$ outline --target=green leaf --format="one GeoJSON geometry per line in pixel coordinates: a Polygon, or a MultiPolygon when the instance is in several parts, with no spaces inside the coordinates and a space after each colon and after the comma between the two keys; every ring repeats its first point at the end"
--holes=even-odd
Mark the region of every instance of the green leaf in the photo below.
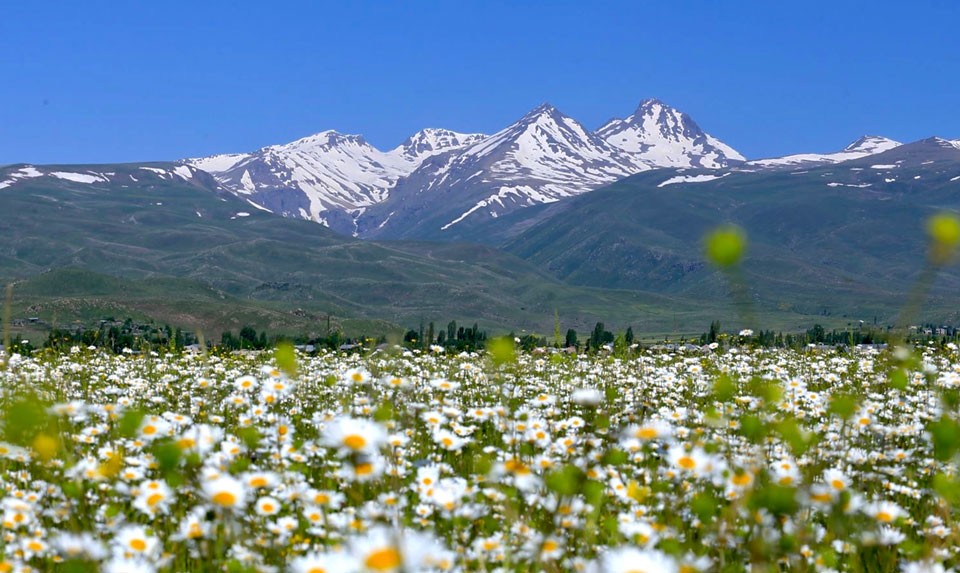
{"type": "Polygon", "coordinates": [[[3,434],[6,440],[15,444],[23,446],[29,446],[38,433],[49,425],[49,417],[47,407],[36,397],[32,395],[24,395],[16,397],[3,413],[3,434]]]}
{"type": "Polygon", "coordinates": [[[960,242],[960,219],[956,214],[943,212],[935,215],[927,219],[927,233],[930,237],[930,259],[936,264],[943,264],[949,261],[960,242]]]}
{"type": "Polygon", "coordinates": [[[603,461],[606,465],[615,466],[620,466],[625,464],[629,461],[629,457],[627,453],[618,449],[612,449],[605,454],[603,461]]]}
{"type": "Polygon", "coordinates": [[[740,433],[751,442],[756,444],[763,442],[767,434],[767,429],[763,421],[757,416],[748,414],[742,417],[740,421],[740,433]]]}
{"type": "Polygon", "coordinates": [[[746,247],[746,237],[744,232],[739,228],[733,225],[725,225],[716,229],[707,235],[704,240],[706,257],[709,262],[721,268],[729,268],[738,264],[744,255],[746,247]]]}
{"type": "Polygon", "coordinates": [[[957,422],[945,415],[938,420],[930,423],[926,428],[930,433],[934,448],[934,457],[940,461],[950,460],[960,447],[960,426],[957,422]]]}
{"type": "Polygon", "coordinates": [[[930,217],[927,221],[927,231],[929,236],[934,243],[952,249],[960,245],[960,217],[953,213],[945,212],[940,212],[930,217]]]}
{"type": "Polygon", "coordinates": [[[909,384],[907,373],[901,368],[893,369],[889,374],[889,382],[890,386],[901,391],[906,389],[909,384]]]}
{"type": "Polygon", "coordinates": [[[572,496],[580,491],[580,486],[585,477],[584,472],[579,468],[573,465],[567,465],[556,471],[550,473],[545,476],[545,484],[551,490],[561,495],[572,496]]]}
{"type": "Polygon", "coordinates": [[[774,484],[769,484],[755,491],[750,500],[750,504],[753,509],[765,508],[771,513],[776,516],[787,515],[791,515],[797,512],[799,508],[799,504],[796,498],[796,489],[792,487],[782,486],[774,484]]]}
{"type": "Polygon", "coordinates": [[[171,440],[160,440],[155,442],[151,450],[156,460],[161,473],[166,473],[176,468],[179,463],[181,455],[181,450],[179,446],[171,440]]]}
{"type": "Polygon", "coordinates": [[[719,515],[721,504],[720,500],[712,493],[708,491],[703,491],[694,496],[690,503],[690,509],[702,522],[707,524],[711,523],[716,516],[719,515]]]}
{"type": "Polygon", "coordinates": [[[726,403],[730,401],[736,396],[737,390],[737,385],[729,375],[723,373],[717,377],[713,387],[714,399],[721,403],[726,403]]]}
{"type": "Polygon", "coordinates": [[[776,430],[780,437],[790,448],[793,454],[798,457],[804,454],[810,447],[812,440],[812,436],[802,428],[796,420],[792,418],[788,418],[779,422],[776,426],[776,430]]]}
{"type": "Polygon", "coordinates": [[[261,439],[261,433],[257,428],[250,426],[252,427],[242,428],[237,432],[239,437],[244,443],[249,450],[254,451],[256,450],[261,439]]]}
{"type": "Polygon", "coordinates": [[[288,342],[282,342],[277,345],[274,354],[274,358],[279,369],[291,378],[296,378],[298,374],[298,363],[294,346],[288,342]]]}
{"type": "Polygon", "coordinates": [[[514,340],[507,336],[491,339],[486,347],[494,365],[499,366],[516,362],[516,353],[514,345],[514,340]]]}
{"type": "Polygon", "coordinates": [[[393,419],[395,415],[393,404],[388,399],[382,403],[380,405],[374,413],[374,420],[378,422],[385,422],[393,419]]]}
{"type": "Polygon", "coordinates": [[[584,496],[588,504],[598,508],[604,499],[604,485],[598,481],[592,480],[587,480],[584,484],[583,488],[584,496]]]}
{"type": "Polygon", "coordinates": [[[857,409],[858,405],[856,398],[851,395],[845,394],[835,394],[830,401],[829,410],[830,413],[836,415],[845,420],[853,416],[857,409]]]}
{"type": "Polygon", "coordinates": [[[127,438],[132,438],[137,435],[138,431],[142,424],[145,414],[142,410],[136,409],[128,409],[122,415],[116,426],[121,436],[127,438]]]}

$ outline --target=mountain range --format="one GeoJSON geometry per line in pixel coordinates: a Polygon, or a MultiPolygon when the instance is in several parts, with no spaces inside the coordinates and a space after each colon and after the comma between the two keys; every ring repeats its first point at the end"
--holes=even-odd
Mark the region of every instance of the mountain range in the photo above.
{"type": "Polygon", "coordinates": [[[427,129],[416,133],[395,149],[381,152],[359,136],[328,131],[284,145],[272,146],[247,154],[220,155],[183,162],[213,174],[225,188],[277,214],[314,220],[342,233],[368,238],[429,237],[440,232],[449,237],[478,220],[500,216],[525,206],[552,202],[592,190],[635,173],[662,167],[725,167],[745,160],[737,151],[702,131],[693,119],[657,100],[643,100],[634,113],[624,119],[612,119],[594,132],[549,104],[540,105],[509,126],[492,135],[462,134],[442,129],[427,129]]]}
{"type": "MultiPolygon", "coordinates": [[[[853,317],[892,321],[923,267],[924,218],[941,209],[960,211],[960,140],[932,138],[905,144],[878,136],[863,136],[839,151],[750,160],[702,129],[687,115],[651,98],[625,118],[613,118],[594,131],[545,103],[493,135],[459,133],[443,129],[423,129],[389,151],[380,151],[359,136],[329,131],[251,152],[154,163],[95,165],[11,165],[0,168],[0,223],[0,278],[17,282],[25,311],[36,306],[59,316],[79,316],[84,305],[112,305],[185,324],[229,327],[236,319],[229,309],[244,308],[247,316],[266,326],[303,325],[323,313],[398,324],[460,316],[491,326],[547,328],[556,309],[581,328],[595,319],[638,323],[647,332],[696,331],[715,317],[745,317],[728,306],[727,282],[701,260],[701,236],[719,222],[739,223],[750,235],[750,254],[743,269],[754,310],[767,327],[802,328],[814,321],[837,324],[853,317]],[[91,285],[59,299],[50,285],[91,285]]],[[[948,268],[933,287],[928,318],[960,321],[952,294],[960,285],[960,275],[948,268]]]]}

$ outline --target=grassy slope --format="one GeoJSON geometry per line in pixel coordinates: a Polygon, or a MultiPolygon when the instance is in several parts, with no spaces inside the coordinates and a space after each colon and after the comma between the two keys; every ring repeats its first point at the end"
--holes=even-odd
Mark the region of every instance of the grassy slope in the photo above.
{"type": "MultiPolygon", "coordinates": [[[[567,286],[524,261],[491,248],[468,244],[370,243],[337,236],[321,226],[304,221],[279,218],[257,210],[235,197],[217,195],[206,182],[161,178],[130,164],[83,168],[114,174],[112,184],[80,184],[47,177],[31,179],[0,192],[0,212],[11,214],[0,219],[0,281],[15,282],[17,316],[37,315],[60,324],[105,316],[146,316],[186,327],[215,333],[247,323],[277,331],[323,331],[328,313],[337,320],[355,319],[353,331],[373,328],[368,321],[379,320],[407,327],[423,321],[480,322],[484,327],[552,331],[554,309],[559,310],[564,326],[587,330],[599,319],[621,329],[630,323],[640,330],[656,332],[698,332],[716,315],[731,317],[732,310],[717,312],[709,305],[666,294],[652,294],[567,286]]],[[[787,327],[802,321],[789,313],[777,318],[787,327]]]]}
{"type": "MultiPolygon", "coordinates": [[[[878,159],[801,173],[735,173],[711,182],[657,186],[673,173],[645,173],[554,207],[543,220],[506,242],[506,249],[571,283],[674,293],[704,300],[721,300],[727,296],[724,280],[702,261],[702,236],[721,222],[735,222],[748,232],[750,248],[742,272],[761,317],[783,309],[805,314],[827,313],[835,317],[892,320],[905,301],[925,261],[924,220],[937,209],[960,209],[958,183],[949,181],[960,173],[960,163],[949,162],[919,169],[901,165],[891,183],[882,180],[889,174],[869,168],[878,159]],[[846,187],[868,183],[870,187],[846,187]]],[[[928,318],[960,322],[955,294],[960,286],[960,275],[954,268],[940,274],[925,312],[928,318]]]]}

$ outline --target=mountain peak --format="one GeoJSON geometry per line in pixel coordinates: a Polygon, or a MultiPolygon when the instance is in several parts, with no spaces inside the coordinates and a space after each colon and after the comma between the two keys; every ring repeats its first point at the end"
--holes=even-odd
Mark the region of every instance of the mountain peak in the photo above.
{"type": "Polygon", "coordinates": [[[882,151],[901,145],[901,143],[897,141],[881,136],[873,135],[864,135],[845,147],[843,151],[847,152],[856,151],[872,153],[876,153],[882,151]]]}
{"type": "Polygon", "coordinates": [[[641,101],[634,113],[624,119],[614,118],[595,132],[608,143],[625,152],[639,155],[642,160],[655,167],[696,167],[717,168],[726,166],[732,161],[744,161],[743,156],[722,142],[705,133],[691,117],[655,98],[649,98],[641,101]]]}
{"type": "Polygon", "coordinates": [[[425,128],[408,137],[402,144],[390,152],[394,154],[399,154],[418,165],[431,156],[453,149],[461,148],[479,142],[488,136],[484,134],[474,133],[469,134],[456,132],[441,128],[425,128]]]}
{"type": "Polygon", "coordinates": [[[326,130],[321,132],[301,138],[292,142],[285,144],[271,146],[266,149],[309,149],[319,147],[341,145],[347,143],[352,143],[358,145],[368,145],[362,135],[354,134],[345,134],[332,130],[326,130]]]}
{"type": "Polygon", "coordinates": [[[674,109],[657,98],[646,98],[641,101],[637,107],[635,113],[654,108],[659,107],[674,109]]]}
{"type": "Polygon", "coordinates": [[[546,102],[540,104],[527,113],[519,122],[528,122],[537,118],[543,117],[560,118],[568,117],[551,104],[546,102]]]}

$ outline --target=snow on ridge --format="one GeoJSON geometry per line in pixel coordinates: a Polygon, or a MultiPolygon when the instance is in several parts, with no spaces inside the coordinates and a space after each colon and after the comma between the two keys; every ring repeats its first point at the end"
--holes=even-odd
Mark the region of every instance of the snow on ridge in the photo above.
{"type": "MultiPolygon", "coordinates": [[[[854,184],[843,183],[833,182],[829,182],[826,186],[833,187],[841,187],[864,188],[872,187],[872,183],[854,184]]],[[[890,180],[886,182],[891,182],[890,180]]]]}
{"type": "Polygon", "coordinates": [[[189,167],[185,165],[179,165],[174,168],[174,173],[187,181],[193,177],[193,173],[189,167]]]}
{"type": "Polygon", "coordinates": [[[688,176],[680,175],[672,177],[658,184],[657,187],[660,188],[669,185],[681,183],[697,183],[710,181],[720,179],[730,174],[729,171],[720,175],[705,174],[688,176]]]}
{"type": "Polygon", "coordinates": [[[4,181],[0,181],[0,190],[9,187],[18,182],[18,180],[23,179],[34,178],[43,176],[43,173],[32,166],[28,166],[17,169],[18,170],[8,174],[9,179],[4,181]]]}
{"type": "Polygon", "coordinates": [[[485,139],[488,135],[479,133],[462,133],[440,128],[426,128],[412,135],[400,145],[388,153],[402,156],[418,165],[430,157],[448,151],[467,147],[485,139]]]}
{"type": "MultiPolygon", "coordinates": [[[[528,185],[520,185],[518,186],[501,186],[497,192],[479,201],[469,209],[453,220],[441,227],[440,230],[444,231],[453,226],[459,223],[477,211],[486,207],[491,207],[497,203],[501,208],[505,207],[504,200],[513,197],[515,203],[517,198],[523,200],[526,205],[555,202],[557,199],[548,195],[543,194],[528,185]]],[[[491,217],[496,218],[500,214],[494,208],[489,213],[491,217]]]]}
{"type": "Polygon", "coordinates": [[[810,153],[789,155],[781,157],[748,161],[745,166],[773,167],[792,166],[810,163],[824,163],[833,164],[857,159],[885,152],[900,146],[902,143],[891,139],[879,136],[864,136],[850,144],[840,151],[832,153],[810,153]]]}
{"type": "Polygon", "coordinates": [[[87,173],[63,172],[50,172],[49,175],[59,179],[88,184],[99,182],[108,182],[107,178],[87,173]]]}
{"type": "Polygon", "coordinates": [[[169,173],[167,170],[153,167],[142,166],[138,169],[156,173],[161,178],[165,178],[169,173]]]}
{"type": "Polygon", "coordinates": [[[206,157],[185,160],[186,163],[196,168],[209,173],[215,174],[227,171],[250,156],[247,154],[220,154],[206,157]]]}

